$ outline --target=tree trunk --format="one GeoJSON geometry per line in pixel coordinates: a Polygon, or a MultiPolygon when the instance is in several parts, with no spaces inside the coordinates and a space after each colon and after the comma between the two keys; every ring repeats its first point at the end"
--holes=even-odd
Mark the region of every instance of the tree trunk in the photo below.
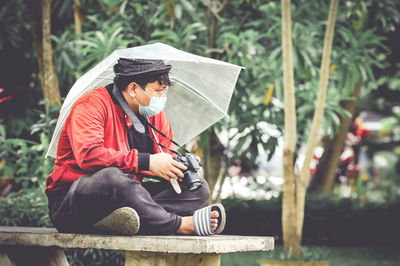
{"type": "MultiPolygon", "coordinates": [[[[204,150],[204,171],[205,177],[209,185],[211,194],[210,198],[210,202],[212,202],[212,197],[215,185],[217,181],[220,174],[221,168],[222,156],[224,149],[224,147],[219,140],[213,129],[211,129],[208,134],[207,139],[207,144],[204,150]]],[[[228,0],[225,0],[221,3],[218,1],[209,0],[204,3],[206,19],[207,31],[207,45],[209,50],[213,50],[216,45],[218,21],[219,15],[224,9],[229,2],[228,0]]],[[[208,53],[208,57],[215,58],[216,53],[208,53]]]]}
{"type": "Polygon", "coordinates": [[[51,16],[51,0],[42,0],[40,5],[36,0],[27,0],[26,3],[28,8],[30,24],[36,53],[39,71],[39,77],[42,87],[43,98],[46,99],[46,107],[50,104],[56,104],[61,105],[58,81],[52,59],[51,36],[50,26],[51,16]]]}
{"type": "Polygon", "coordinates": [[[215,199],[210,203],[219,203],[221,200],[222,189],[228,175],[228,169],[229,165],[227,163],[225,166],[225,169],[221,176],[218,178],[217,182],[220,181],[220,185],[217,192],[215,193],[217,193],[215,199]]]}
{"type": "Polygon", "coordinates": [[[29,18],[31,30],[34,42],[34,46],[36,53],[39,71],[39,79],[41,83],[42,87],[43,97],[47,100],[47,92],[43,89],[45,81],[44,80],[44,70],[42,41],[42,16],[41,5],[36,2],[38,1],[32,0],[27,0],[26,3],[29,14],[29,18]]]}
{"type": "Polygon", "coordinates": [[[80,5],[79,0],[74,0],[74,30],[76,35],[80,35],[82,32],[82,28],[81,23],[83,19],[82,20],[82,15],[80,9],[80,5]]]}
{"type": "Polygon", "coordinates": [[[47,104],[57,104],[61,106],[59,85],[58,84],[58,79],[56,74],[52,56],[51,33],[51,0],[41,0],[42,8],[42,36],[43,58],[44,84],[42,84],[43,88],[46,93],[47,97],[47,104]]]}
{"type": "Polygon", "coordinates": [[[296,257],[301,257],[301,251],[300,240],[296,232],[296,208],[294,162],[294,158],[296,142],[296,122],[294,84],[294,79],[292,55],[291,12],[291,4],[290,0],[282,0],[282,48],[283,52],[284,96],[285,105],[284,110],[285,119],[284,120],[284,139],[283,162],[283,173],[284,181],[282,189],[283,190],[282,207],[282,224],[284,247],[287,253],[291,250],[296,257]]]}
{"type": "Polygon", "coordinates": [[[224,150],[224,146],[220,142],[218,138],[213,129],[211,129],[207,137],[207,144],[204,150],[204,176],[207,181],[209,185],[210,191],[210,202],[212,202],[212,197],[215,186],[219,176],[221,167],[222,155],[224,150]]]}
{"type": "Polygon", "coordinates": [[[292,55],[290,0],[282,0],[282,34],[283,56],[284,78],[285,120],[285,133],[284,137],[285,141],[283,155],[283,171],[284,177],[282,211],[282,222],[284,245],[286,251],[292,250],[295,257],[301,257],[301,244],[303,223],[304,219],[305,189],[307,184],[310,168],[310,164],[314,149],[317,143],[319,130],[323,116],[329,72],[330,54],[332,45],[338,0],[332,0],[330,5],[328,21],[325,37],[323,55],[321,65],[321,74],[317,102],[310,135],[308,139],[305,160],[299,175],[296,179],[294,172],[294,156],[296,141],[296,120],[294,90],[294,85],[292,55]]]}
{"type": "Polygon", "coordinates": [[[216,56],[215,50],[216,46],[216,42],[218,31],[218,22],[221,18],[220,13],[225,9],[229,2],[229,0],[223,0],[223,2],[221,2],[217,0],[208,0],[203,3],[203,4],[205,8],[205,14],[207,29],[207,37],[208,57],[215,58],[216,56]]]}
{"type": "Polygon", "coordinates": [[[305,193],[310,173],[310,165],[313,154],[318,141],[318,137],[321,124],[323,117],[326,95],[328,81],[329,75],[330,57],[333,40],[337,9],[338,7],[338,0],[331,0],[329,11],[328,21],[325,34],[324,45],[321,65],[320,76],[319,89],[317,98],[316,107],[314,114],[311,131],[307,143],[306,152],[304,161],[296,187],[297,219],[297,233],[300,240],[302,237],[302,233],[304,218],[305,193]]]}
{"type": "Polygon", "coordinates": [[[336,174],[336,170],[338,166],[341,153],[343,149],[346,136],[352,122],[361,89],[362,82],[360,81],[356,83],[353,93],[350,95],[356,99],[352,101],[343,101],[341,104],[342,108],[348,111],[352,114],[352,117],[341,117],[340,122],[339,130],[334,139],[328,142],[324,147],[324,151],[322,156],[320,160],[316,171],[310,183],[309,190],[312,191],[323,191],[329,195],[332,191],[336,174]]]}

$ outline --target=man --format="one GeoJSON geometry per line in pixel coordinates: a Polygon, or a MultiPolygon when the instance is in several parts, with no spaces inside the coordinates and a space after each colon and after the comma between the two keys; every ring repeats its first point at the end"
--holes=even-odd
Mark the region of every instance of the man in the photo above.
{"type": "Polygon", "coordinates": [[[209,199],[209,191],[207,183],[203,178],[201,188],[191,193],[183,186],[181,194],[175,193],[170,183],[171,178],[177,180],[183,178],[186,166],[173,159],[171,140],[173,136],[171,127],[163,110],[166,100],[166,95],[170,82],[168,74],[172,67],[159,60],[127,59],[120,58],[114,68],[115,75],[114,83],[90,91],[77,100],[71,110],[60,135],[54,172],[48,176],[46,183],[46,193],[49,203],[49,215],[55,227],[62,232],[96,232],[132,235],[138,232],[142,234],[192,234],[205,235],[222,232],[225,222],[225,214],[221,204],[203,208],[209,199]],[[142,182],[143,176],[157,177],[161,182],[142,182]]]}

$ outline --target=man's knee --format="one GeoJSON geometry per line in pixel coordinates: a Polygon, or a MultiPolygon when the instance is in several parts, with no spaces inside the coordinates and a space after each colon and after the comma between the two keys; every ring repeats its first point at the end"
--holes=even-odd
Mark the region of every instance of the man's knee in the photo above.
{"type": "Polygon", "coordinates": [[[107,167],[98,171],[93,175],[95,175],[99,177],[104,178],[111,179],[111,178],[120,176],[124,172],[118,168],[114,167],[107,167]]]}
{"type": "Polygon", "coordinates": [[[89,176],[87,180],[88,184],[86,185],[91,185],[95,188],[102,190],[123,190],[128,187],[130,182],[135,182],[133,176],[123,172],[123,171],[118,168],[114,167],[108,167],[102,169],[95,173],[91,176],[89,176]]]}
{"type": "Polygon", "coordinates": [[[196,191],[201,202],[205,205],[208,203],[210,195],[210,191],[209,186],[206,180],[202,178],[202,186],[196,191]]]}

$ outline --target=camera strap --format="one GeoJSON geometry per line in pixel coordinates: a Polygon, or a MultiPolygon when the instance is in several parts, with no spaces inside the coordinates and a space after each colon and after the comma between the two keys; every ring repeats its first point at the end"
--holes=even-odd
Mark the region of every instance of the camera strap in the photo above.
{"type": "Polygon", "coordinates": [[[119,90],[115,84],[114,85],[113,90],[112,92],[121,107],[128,116],[132,122],[136,130],[140,133],[145,133],[145,129],[142,123],[136,115],[128,105],[120,90],[119,90]]]}
{"type": "MultiPolygon", "coordinates": [[[[170,139],[164,134],[151,124],[148,118],[147,119],[147,124],[150,125],[153,135],[153,137],[152,137],[147,133],[146,133],[158,146],[161,153],[163,153],[161,147],[163,147],[168,150],[178,155],[178,156],[180,155],[179,153],[175,151],[170,149],[158,142],[158,139],[154,132],[154,130],[155,130],[171,141],[175,144],[177,142],[175,142],[170,139]],[[154,136],[154,140],[153,138],[154,136]]],[[[173,179],[170,179],[170,182],[173,188],[177,194],[181,194],[182,191],[180,185],[179,185],[177,180],[173,179]]],[[[178,146],[180,147],[179,144],[178,146]]],[[[185,149],[184,150],[187,152],[185,149]]]]}
{"type": "MultiPolygon", "coordinates": [[[[163,148],[168,150],[173,153],[177,155],[181,155],[179,153],[175,151],[170,149],[158,142],[157,138],[153,138],[152,136],[147,133],[142,123],[132,110],[131,110],[123,96],[121,92],[116,86],[114,83],[113,91],[112,92],[115,97],[119,103],[121,107],[131,120],[136,130],[140,133],[148,135],[152,141],[163,148]]],[[[173,140],[169,139],[165,134],[158,130],[155,126],[151,124],[148,118],[147,119],[148,124],[152,129],[156,131],[164,137],[171,141],[174,144],[183,150],[187,153],[189,153],[189,152],[173,140]]],[[[154,136],[154,131],[153,134],[154,136]]]]}
{"type": "MultiPolygon", "coordinates": [[[[176,142],[175,141],[171,139],[162,132],[155,127],[155,126],[151,124],[148,118],[147,119],[148,125],[154,130],[158,132],[161,135],[169,140],[174,144],[180,148],[187,153],[191,153],[189,151],[184,148],[176,142]]],[[[153,141],[154,142],[158,145],[174,153],[175,154],[180,155],[179,153],[166,147],[160,143],[159,143],[157,139],[155,141],[154,138],[150,136],[153,141]]],[[[154,132],[153,133],[154,135],[154,132]]]]}

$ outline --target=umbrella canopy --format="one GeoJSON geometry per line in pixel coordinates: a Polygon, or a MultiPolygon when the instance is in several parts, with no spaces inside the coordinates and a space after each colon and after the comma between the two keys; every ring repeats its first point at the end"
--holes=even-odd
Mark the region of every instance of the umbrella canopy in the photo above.
{"type": "Polygon", "coordinates": [[[75,101],[86,92],[113,82],[114,74],[113,67],[119,58],[144,59],[159,59],[172,66],[169,76],[173,85],[168,92],[168,99],[165,109],[166,114],[174,132],[174,140],[183,145],[222,118],[226,116],[230,100],[238,77],[242,67],[217,60],[203,57],[182,51],[162,43],[157,43],[148,45],[116,50],[77,80],[69,92],[62,106],[55,130],[46,156],[56,157],[57,146],[59,137],[65,121],[75,101]]]}

